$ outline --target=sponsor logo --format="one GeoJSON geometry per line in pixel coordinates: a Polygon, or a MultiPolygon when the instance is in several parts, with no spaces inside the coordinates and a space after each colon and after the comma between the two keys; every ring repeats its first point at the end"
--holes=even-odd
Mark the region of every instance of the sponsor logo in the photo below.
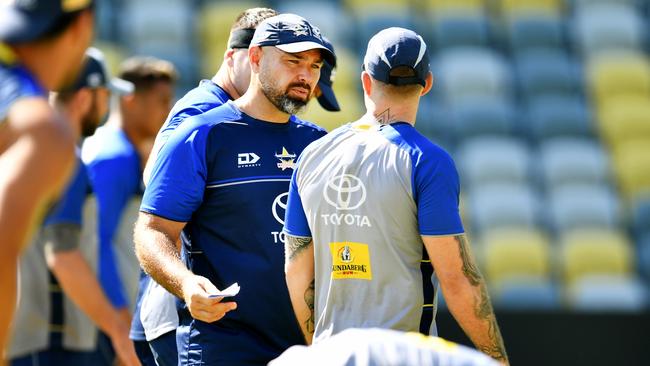
{"type": "Polygon", "coordinates": [[[294,169],[295,165],[295,162],[296,154],[289,154],[287,150],[283,146],[281,154],[275,154],[275,157],[279,159],[280,161],[281,162],[277,163],[277,167],[283,171],[286,169],[294,169]]]}
{"type": "MultiPolygon", "coordinates": [[[[271,208],[272,214],[276,221],[283,227],[284,225],[284,218],[287,206],[288,192],[284,192],[276,197],[273,202],[271,208]]],[[[285,233],[282,231],[272,231],[271,234],[275,243],[285,243],[285,233]]]]}
{"type": "MultiPolygon", "coordinates": [[[[357,209],[363,205],[367,196],[366,188],[362,181],[356,176],[348,174],[342,174],[329,179],[323,191],[323,195],[326,202],[337,209],[337,211],[349,211],[357,209]]],[[[339,212],[332,214],[322,214],[320,215],[325,225],[333,225],[338,226],[343,225],[363,227],[372,227],[368,216],[344,212],[340,213],[339,212]]]]}
{"type": "Polygon", "coordinates": [[[302,24],[295,24],[291,29],[296,37],[305,35],[309,35],[309,31],[307,26],[302,24]]]}
{"type": "Polygon", "coordinates": [[[262,164],[257,162],[261,159],[260,158],[257,154],[250,152],[252,153],[239,153],[237,157],[237,162],[238,168],[253,167],[262,166],[260,165],[262,164]]]}
{"type": "Polygon", "coordinates": [[[326,202],[333,206],[338,210],[353,210],[358,208],[365,202],[366,196],[366,188],[362,181],[354,175],[344,174],[332,178],[328,181],[323,193],[326,202]]]}
{"type": "Polygon", "coordinates": [[[343,248],[339,249],[338,255],[340,258],[342,262],[347,263],[354,261],[353,260],[352,254],[349,245],[344,245],[343,248]]]}
{"type": "Polygon", "coordinates": [[[348,242],[333,242],[329,244],[332,257],[332,279],[357,279],[372,280],[372,272],[368,245],[364,243],[348,242]]]}

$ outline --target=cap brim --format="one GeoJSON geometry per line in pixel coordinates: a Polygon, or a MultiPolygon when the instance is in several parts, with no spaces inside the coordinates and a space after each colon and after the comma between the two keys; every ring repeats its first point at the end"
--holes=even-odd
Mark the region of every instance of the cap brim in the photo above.
{"type": "Polygon", "coordinates": [[[31,41],[37,39],[41,36],[53,25],[56,20],[48,17],[39,20],[32,18],[31,19],[24,13],[12,7],[6,6],[0,7],[0,40],[9,43],[19,43],[31,41]]]}
{"type": "Polygon", "coordinates": [[[319,82],[318,85],[322,93],[317,99],[320,105],[326,110],[335,112],[340,111],[340,107],[337,100],[333,90],[331,86],[326,84],[323,82],[319,82]]]}
{"type": "Polygon", "coordinates": [[[109,82],[107,86],[109,90],[117,94],[126,95],[134,93],[135,88],[134,84],[126,80],[121,79],[117,78],[112,78],[109,82]]]}
{"type": "Polygon", "coordinates": [[[320,49],[326,51],[324,54],[326,59],[332,64],[334,64],[335,60],[334,56],[330,50],[326,47],[316,42],[310,41],[304,41],[278,45],[274,46],[285,52],[292,53],[297,53],[306,51],[314,49],[320,49]]]}

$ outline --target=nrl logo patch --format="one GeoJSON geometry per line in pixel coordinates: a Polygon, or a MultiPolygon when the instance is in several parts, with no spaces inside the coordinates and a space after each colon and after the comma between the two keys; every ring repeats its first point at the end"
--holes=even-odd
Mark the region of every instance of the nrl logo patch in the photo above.
{"type": "Polygon", "coordinates": [[[281,154],[275,154],[275,157],[279,159],[280,161],[281,162],[277,163],[277,167],[283,171],[287,169],[294,169],[295,165],[295,162],[296,154],[289,154],[287,150],[283,146],[281,154]]]}

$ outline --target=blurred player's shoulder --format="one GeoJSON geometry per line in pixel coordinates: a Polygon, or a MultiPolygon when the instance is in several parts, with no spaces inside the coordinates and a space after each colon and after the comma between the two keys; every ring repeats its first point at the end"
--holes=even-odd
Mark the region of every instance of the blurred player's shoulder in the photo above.
{"type": "Polygon", "coordinates": [[[175,104],[170,113],[170,118],[180,115],[184,117],[187,117],[205,112],[222,105],[232,99],[225,90],[210,80],[202,80],[199,85],[189,91],[180,99],[175,104]]]}
{"type": "Polygon", "coordinates": [[[47,100],[47,92],[23,67],[16,65],[7,65],[0,62],[0,121],[6,121],[11,113],[12,113],[12,120],[27,115],[37,120],[44,117],[52,120],[51,109],[48,105],[47,100]],[[23,113],[32,107],[36,109],[30,113],[23,113]],[[29,103],[20,103],[26,100],[32,99],[36,99],[29,103]],[[51,110],[49,116],[47,110],[51,110]],[[11,112],[16,110],[19,112],[11,112]]]}
{"type": "Polygon", "coordinates": [[[138,160],[135,148],[128,139],[124,132],[120,129],[111,125],[104,125],[96,130],[95,134],[87,138],[84,142],[82,148],[82,159],[85,164],[97,164],[103,161],[138,160]]]}

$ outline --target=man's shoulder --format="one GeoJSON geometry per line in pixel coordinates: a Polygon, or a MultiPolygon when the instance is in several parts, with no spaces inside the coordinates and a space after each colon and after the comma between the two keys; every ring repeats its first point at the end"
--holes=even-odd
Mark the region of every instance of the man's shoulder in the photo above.
{"type": "Polygon", "coordinates": [[[95,134],[87,138],[82,145],[81,157],[83,162],[90,167],[95,165],[113,162],[118,165],[128,162],[133,162],[138,163],[139,159],[136,149],[126,137],[123,131],[113,126],[103,126],[98,128],[95,134]]]}
{"type": "Polygon", "coordinates": [[[437,161],[438,160],[452,160],[451,156],[445,149],[428,138],[415,129],[415,127],[407,123],[391,124],[390,127],[395,133],[390,132],[386,133],[387,138],[393,142],[405,148],[419,160],[437,161]]]}
{"type": "Polygon", "coordinates": [[[203,80],[198,86],[192,89],[183,96],[173,107],[169,118],[170,120],[177,117],[187,117],[206,112],[227,103],[231,98],[222,88],[208,80],[203,80]]]}
{"type": "Polygon", "coordinates": [[[24,98],[37,98],[46,101],[45,97],[46,93],[28,74],[15,67],[8,67],[0,65],[0,123],[6,119],[10,110],[16,102],[24,98]]]}
{"type": "Polygon", "coordinates": [[[304,128],[314,132],[318,134],[323,135],[327,134],[327,131],[323,128],[314,123],[309,121],[303,120],[294,115],[292,115],[289,122],[290,123],[297,128],[304,128]]]}

